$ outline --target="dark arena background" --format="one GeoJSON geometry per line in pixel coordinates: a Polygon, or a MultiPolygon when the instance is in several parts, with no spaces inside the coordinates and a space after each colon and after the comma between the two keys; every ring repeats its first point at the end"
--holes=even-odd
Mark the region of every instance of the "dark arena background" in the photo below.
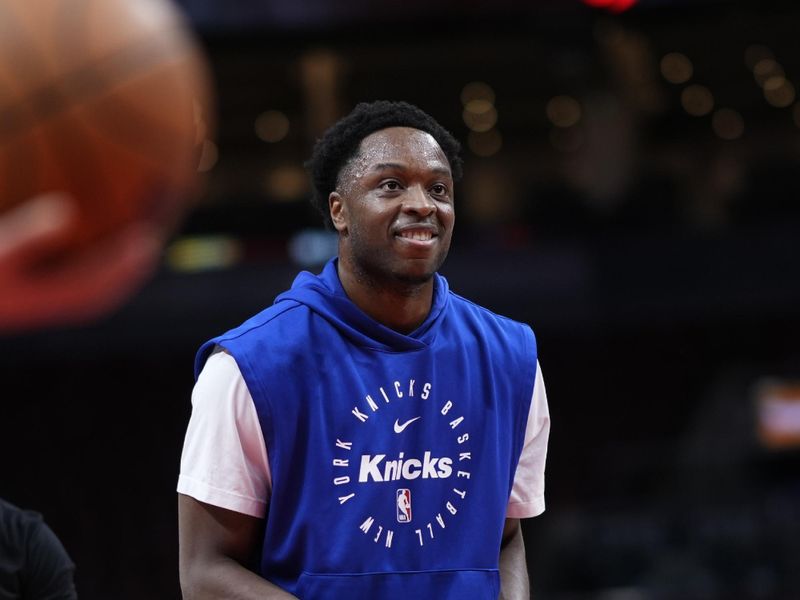
{"type": "Polygon", "coordinates": [[[77,587],[82,600],[178,599],[176,484],[183,433],[190,413],[193,355],[199,343],[268,305],[300,269],[316,270],[336,247],[307,202],[309,189],[301,166],[318,134],[360,100],[401,99],[417,104],[439,119],[464,145],[466,175],[456,193],[458,218],[453,247],[444,271],[454,290],[495,310],[531,324],[537,333],[553,424],[547,471],[547,512],[523,524],[534,597],[553,600],[800,599],[800,105],[796,96],[800,79],[800,9],[795,1],[468,1],[182,0],[183,8],[209,56],[218,98],[218,135],[207,142],[201,167],[207,176],[200,200],[166,248],[159,272],[121,309],[88,325],[0,338],[2,413],[0,420],[0,497],[43,514],[77,564],[77,587]]]}

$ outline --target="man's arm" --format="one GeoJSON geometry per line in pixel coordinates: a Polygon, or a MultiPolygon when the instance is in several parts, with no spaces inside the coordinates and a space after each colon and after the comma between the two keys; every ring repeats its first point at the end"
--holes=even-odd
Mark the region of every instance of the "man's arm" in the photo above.
{"type": "Polygon", "coordinates": [[[287,600],[295,597],[262,578],[249,569],[258,553],[264,521],[258,518],[202,503],[187,495],[179,494],[179,562],[180,582],[184,600],[287,600]]]}
{"type": "Polygon", "coordinates": [[[500,600],[530,600],[530,592],[524,543],[519,519],[507,518],[505,522],[499,560],[501,584],[501,591],[500,600]]]}

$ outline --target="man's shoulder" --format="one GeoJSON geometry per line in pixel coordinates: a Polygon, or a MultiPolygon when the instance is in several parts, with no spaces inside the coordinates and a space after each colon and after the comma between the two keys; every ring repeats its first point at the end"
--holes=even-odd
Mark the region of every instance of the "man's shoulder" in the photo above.
{"type": "Polygon", "coordinates": [[[453,336],[462,347],[473,349],[482,348],[492,354],[495,363],[520,372],[535,373],[535,362],[538,354],[536,338],[531,327],[527,324],[497,313],[457,294],[451,292],[450,302],[452,319],[448,319],[453,336]]]}
{"type": "Polygon", "coordinates": [[[449,291],[452,309],[460,318],[469,319],[499,328],[505,330],[511,330],[520,332],[525,331],[532,331],[530,326],[527,324],[496,312],[456,293],[452,291],[449,291]]]}
{"type": "Polygon", "coordinates": [[[204,366],[206,360],[216,346],[221,346],[233,354],[239,356],[254,351],[262,351],[268,348],[275,354],[279,355],[293,345],[300,344],[304,338],[302,330],[309,308],[301,303],[293,300],[285,300],[270,306],[233,328],[204,342],[195,355],[194,369],[196,378],[204,366]]]}
{"type": "Polygon", "coordinates": [[[239,325],[218,336],[216,340],[232,340],[256,337],[264,335],[272,335],[280,331],[293,328],[302,322],[303,318],[308,311],[308,307],[301,303],[293,300],[284,300],[268,307],[244,321],[239,325]]]}
{"type": "Polygon", "coordinates": [[[31,537],[33,531],[37,529],[43,525],[43,519],[41,514],[35,510],[23,509],[3,499],[0,499],[0,529],[7,540],[15,540],[15,543],[24,544],[27,539],[31,537]]]}

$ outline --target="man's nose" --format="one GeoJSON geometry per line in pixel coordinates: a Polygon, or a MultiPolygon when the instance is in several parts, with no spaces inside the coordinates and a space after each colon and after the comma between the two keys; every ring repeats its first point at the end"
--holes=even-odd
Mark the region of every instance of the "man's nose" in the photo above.
{"type": "Polygon", "coordinates": [[[426,216],[431,215],[436,209],[436,204],[430,197],[425,189],[419,185],[409,186],[403,202],[403,207],[405,211],[417,213],[426,216]]]}

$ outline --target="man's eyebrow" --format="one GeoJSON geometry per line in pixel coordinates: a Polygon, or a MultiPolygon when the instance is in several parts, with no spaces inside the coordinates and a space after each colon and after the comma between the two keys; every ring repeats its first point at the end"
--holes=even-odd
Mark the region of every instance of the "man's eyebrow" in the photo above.
{"type": "MultiPolygon", "coordinates": [[[[408,168],[408,166],[400,163],[388,162],[383,163],[378,163],[372,166],[371,171],[394,170],[404,170],[408,168]]],[[[448,176],[452,176],[451,171],[449,168],[443,166],[439,167],[434,167],[430,169],[432,172],[448,176]]]]}

